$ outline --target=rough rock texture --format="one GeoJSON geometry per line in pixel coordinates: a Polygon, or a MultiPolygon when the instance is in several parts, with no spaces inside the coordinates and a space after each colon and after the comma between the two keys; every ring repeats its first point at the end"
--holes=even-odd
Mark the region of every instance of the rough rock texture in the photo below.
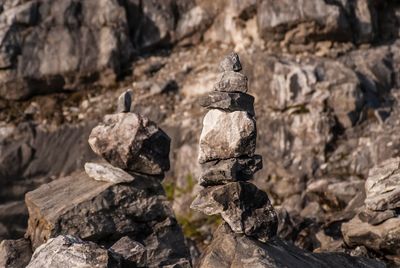
{"type": "Polygon", "coordinates": [[[93,129],[89,137],[89,143],[94,152],[103,157],[114,166],[125,170],[155,175],[165,173],[170,167],[169,158],[170,138],[150,120],[134,113],[120,113],[105,116],[102,124],[99,125],[93,129]]]}
{"type": "Polygon", "coordinates": [[[248,77],[238,72],[230,71],[225,71],[227,72],[223,72],[219,79],[214,86],[214,90],[218,91],[227,92],[239,92],[246,93],[248,89],[248,77]]]}
{"type": "Polygon", "coordinates": [[[136,265],[140,267],[144,267],[147,262],[146,250],[145,246],[138,242],[134,241],[128,237],[126,236],[124,237],[123,237],[114,244],[110,249],[113,252],[121,256],[127,264],[128,265],[136,265]]]}
{"type": "Polygon", "coordinates": [[[67,268],[102,267],[115,267],[112,263],[112,258],[107,250],[99,246],[92,242],[85,242],[78,238],[68,235],[62,235],[49,239],[46,244],[41,245],[40,247],[36,249],[29,264],[25,267],[34,268],[44,267],[47,268],[59,268],[63,267],[67,268]]]}
{"type": "Polygon", "coordinates": [[[239,58],[238,54],[234,52],[232,52],[222,60],[219,66],[219,70],[222,72],[230,71],[239,72],[243,69],[242,68],[239,58]]]}
{"type": "Polygon", "coordinates": [[[241,182],[234,182],[221,186],[209,187],[202,190],[193,202],[191,208],[202,212],[208,215],[220,214],[229,225],[235,233],[243,233],[249,236],[253,236],[262,241],[265,241],[276,235],[278,222],[276,213],[271,204],[266,193],[260,190],[251,183],[241,182]]]}
{"type": "Polygon", "coordinates": [[[132,94],[133,94],[131,89],[128,89],[128,90],[124,92],[119,96],[117,106],[117,113],[126,112],[130,112],[131,110],[132,98],[132,94]]]}
{"type": "Polygon", "coordinates": [[[255,149],[256,127],[255,121],[245,112],[238,111],[230,113],[226,113],[218,110],[211,110],[205,115],[203,122],[203,127],[200,138],[199,153],[199,162],[204,163],[211,160],[233,158],[231,157],[248,156],[253,156],[255,149]]]}
{"type": "Polygon", "coordinates": [[[234,234],[227,225],[221,225],[214,234],[214,239],[202,256],[199,267],[257,267],[273,268],[286,267],[366,267],[370,268],[375,267],[386,267],[383,263],[365,258],[353,257],[340,253],[319,253],[319,254],[307,252],[277,238],[271,240],[267,243],[263,243],[243,235],[234,234]]]}
{"type": "Polygon", "coordinates": [[[129,182],[134,180],[134,177],[130,174],[121,169],[114,167],[111,165],[107,163],[93,163],[87,162],[84,167],[86,172],[88,176],[98,181],[103,181],[117,184],[115,183],[129,182]]]}
{"type": "Polygon", "coordinates": [[[107,244],[117,240],[121,237],[127,235],[146,246],[149,265],[172,261],[177,258],[187,258],[188,254],[180,228],[177,223],[166,199],[158,178],[136,176],[132,182],[128,183],[115,184],[93,180],[83,172],[57,180],[26,194],[26,202],[29,212],[29,220],[27,234],[35,248],[44,243],[50,238],[62,234],[67,234],[77,236],[83,239],[107,244]]]}
{"type": "Polygon", "coordinates": [[[220,109],[227,112],[240,111],[247,111],[250,115],[254,115],[254,98],[250,95],[242,93],[215,92],[211,92],[211,93],[204,97],[199,100],[200,105],[206,108],[211,109],[220,109]]]}
{"type": "Polygon", "coordinates": [[[25,268],[29,262],[32,254],[31,245],[29,240],[21,239],[16,240],[3,240],[0,244],[0,267],[9,268],[25,268]]]}
{"type": "Polygon", "coordinates": [[[366,196],[365,204],[368,209],[373,210],[381,211],[383,210],[400,208],[400,158],[392,158],[371,169],[367,180],[365,184],[366,196]]]}
{"type": "Polygon", "coordinates": [[[200,185],[205,186],[217,185],[221,184],[225,184],[229,182],[251,180],[253,176],[258,170],[262,169],[262,157],[259,155],[255,155],[252,157],[230,158],[231,159],[210,161],[202,165],[202,171],[199,180],[200,185]]]}

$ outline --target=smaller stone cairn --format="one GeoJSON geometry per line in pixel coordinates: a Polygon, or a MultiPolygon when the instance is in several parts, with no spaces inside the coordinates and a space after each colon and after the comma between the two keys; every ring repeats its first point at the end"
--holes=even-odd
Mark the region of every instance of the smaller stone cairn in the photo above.
{"type": "Polygon", "coordinates": [[[219,68],[222,73],[212,92],[200,100],[200,104],[209,110],[204,118],[202,131],[199,144],[199,160],[202,170],[199,180],[199,184],[204,187],[192,203],[190,207],[208,215],[220,214],[224,220],[235,233],[248,235],[264,242],[276,235],[277,229],[277,215],[270,202],[267,194],[248,181],[252,179],[254,174],[262,168],[262,156],[255,155],[256,143],[256,122],[254,118],[254,97],[246,93],[248,89],[248,78],[240,73],[242,67],[237,53],[231,53],[221,61],[219,68]]]}

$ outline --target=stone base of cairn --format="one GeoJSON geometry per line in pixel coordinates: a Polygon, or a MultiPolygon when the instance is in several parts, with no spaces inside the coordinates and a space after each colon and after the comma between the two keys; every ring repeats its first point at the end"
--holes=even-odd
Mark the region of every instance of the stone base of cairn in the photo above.
{"type": "Polygon", "coordinates": [[[200,101],[201,105],[209,110],[203,119],[203,127],[200,138],[199,149],[199,161],[202,167],[202,172],[198,181],[204,188],[193,201],[191,208],[209,215],[219,214],[229,226],[233,232],[253,237],[264,242],[276,235],[278,222],[276,213],[273,208],[266,193],[262,191],[248,181],[252,179],[254,174],[262,168],[262,157],[255,154],[257,133],[254,109],[254,97],[248,94],[248,78],[240,72],[242,68],[237,53],[230,53],[220,64],[221,75],[214,87],[214,91],[200,101]]]}

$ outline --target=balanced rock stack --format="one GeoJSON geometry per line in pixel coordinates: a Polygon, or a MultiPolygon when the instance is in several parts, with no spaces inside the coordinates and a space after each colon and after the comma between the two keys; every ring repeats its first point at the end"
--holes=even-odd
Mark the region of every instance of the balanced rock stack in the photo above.
{"type": "Polygon", "coordinates": [[[254,97],[246,93],[248,89],[248,80],[246,76],[240,73],[242,67],[237,53],[230,53],[220,64],[221,75],[212,92],[201,100],[201,105],[209,110],[205,116],[199,146],[199,161],[202,167],[202,172],[199,179],[200,185],[204,187],[192,203],[191,208],[209,215],[219,214],[235,233],[248,235],[264,242],[275,236],[277,229],[277,216],[266,193],[247,181],[252,179],[255,172],[262,168],[262,157],[255,154],[256,142],[256,122],[254,118],[254,97]]]}
{"type": "Polygon", "coordinates": [[[74,263],[82,263],[83,267],[94,267],[98,260],[91,255],[86,256],[87,248],[97,249],[105,263],[109,263],[108,258],[115,256],[116,261],[128,267],[162,267],[172,265],[179,267],[190,267],[190,253],[184,241],[183,234],[177,222],[161,185],[164,173],[169,167],[170,138],[155,123],[140,115],[130,112],[131,94],[128,90],[119,98],[117,113],[106,115],[101,123],[92,130],[89,139],[89,143],[94,152],[103,158],[108,162],[85,163],[85,172],[76,173],[54,181],[26,194],[25,198],[29,213],[28,229],[26,235],[30,240],[35,251],[30,267],[51,267],[52,262],[62,262],[65,267],[76,267],[74,263]],[[73,250],[67,245],[77,244],[73,250]],[[85,263],[88,259],[95,262],[85,263]],[[90,241],[96,244],[86,243],[90,241]]]}

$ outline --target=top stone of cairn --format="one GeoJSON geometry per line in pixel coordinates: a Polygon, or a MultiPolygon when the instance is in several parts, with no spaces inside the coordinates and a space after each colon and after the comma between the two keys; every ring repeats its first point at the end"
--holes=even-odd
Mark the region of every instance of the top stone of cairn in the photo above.
{"type": "Polygon", "coordinates": [[[232,52],[224,58],[221,62],[219,66],[219,69],[221,72],[230,71],[238,72],[242,70],[242,67],[239,58],[238,54],[234,52],[232,52]]]}

